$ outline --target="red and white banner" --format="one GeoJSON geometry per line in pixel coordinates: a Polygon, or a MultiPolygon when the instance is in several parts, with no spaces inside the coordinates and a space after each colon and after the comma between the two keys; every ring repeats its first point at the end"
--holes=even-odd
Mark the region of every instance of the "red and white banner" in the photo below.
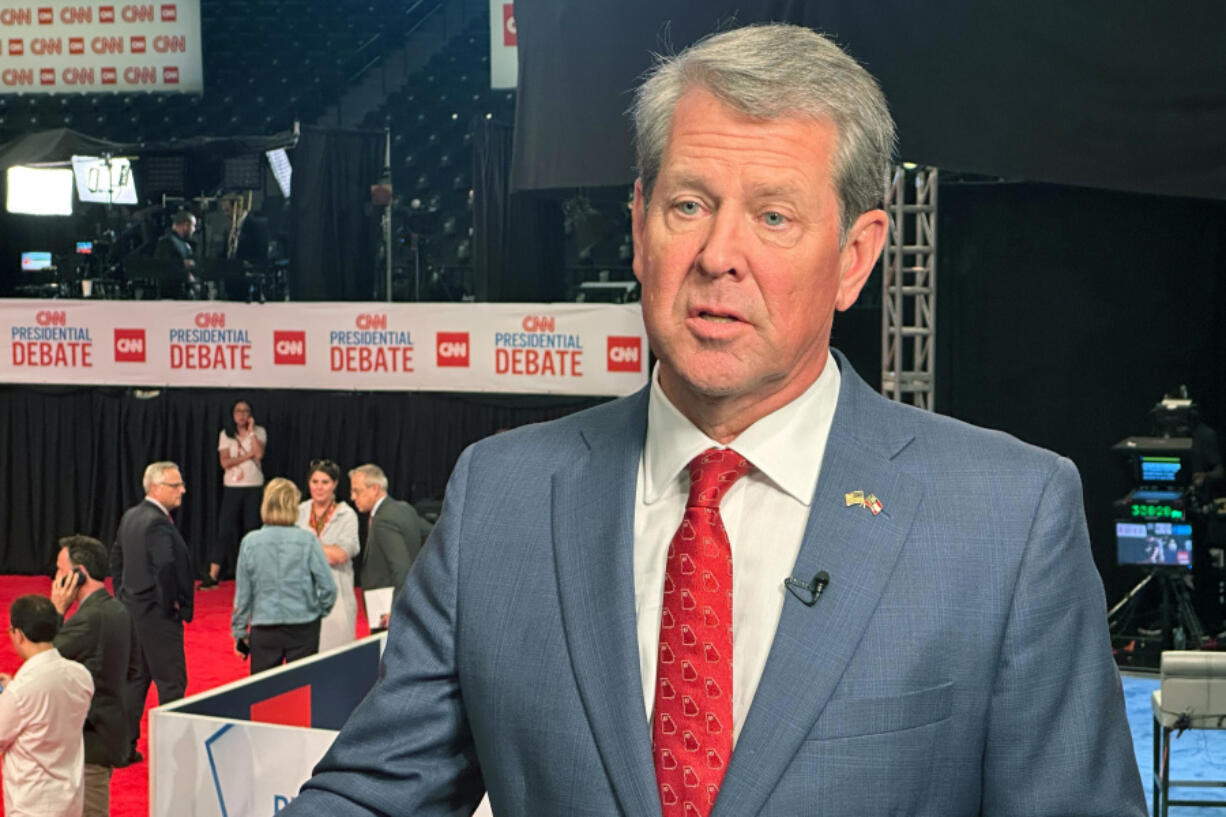
{"type": "Polygon", "coordinates": [[[640,388],[647,379],[647,344],[639,305],[542,304],[236,303],[227,302],[46,300],[0,300],[2,381],[10,383],[236,387],[346,390],[407,390],[595,395],[626,395],[640,388]]]}
{"type": "Polygon", "coordinates": [[[513,89],[517,87],[517,33],[513,2],[509,0],[490,0],[490,65],[491,89],[513,89]]]}
{"type": "Polygon", "coordinates": [[[25,3],[6,2],[0,10],[0,93],[132,92],[136,91],[203,92],[203,83],[200,14],[200,0],[173,0],[169,2],[73,2],[69,0],[35,0],[25,3]]]}

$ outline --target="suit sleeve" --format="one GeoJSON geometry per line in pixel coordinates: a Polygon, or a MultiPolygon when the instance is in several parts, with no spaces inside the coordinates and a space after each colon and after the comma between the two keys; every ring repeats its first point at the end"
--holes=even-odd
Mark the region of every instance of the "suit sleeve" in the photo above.
{"type": "Polygon", "coordinates": [[[448,485],[442,518],[408,581],[408,589],[395,603],[379,681],[352,715],[300,793],[281,814],[287,817],[359,817],[388,814],[411,814],[417,817],[440,817],[473,813],[484,792],[457,674],[456,620],[457,580],[463,537],[463,521],[470,451],[461,457],[448,485]]]}
{"type": "Polygon", "coordinates": [[[377,517],[374,526],[380,539],[381,551],[386,563],[394,598],[398,598],[415,557],[420,549],[420,534],[412,508],[405,503],[405,512],[397,507],[396,512],[377,517]]]}
{"type": "Polygon", "coordinates": [[[158,602],[164,614],[170,617],[176,616],[179,596],[175,554],[175,545],[170,523],[159,521],[146,527],[145,536],[145,549],[148,554],[156,585],[158,602]]]}
{"type": "Polygon", "coordinates": [[[1049,476],[1035,513],[1019,570],[989,707],[983,774],[983,815],[1046,817],[1075,814],[1143,817],[1147,812],[1125,711],[1119,674],[1111,654],[1103,588],[1091,555],[1079,477],[1071,461],[1060,458],[1049,476]]]}
{"type": "Polygon", "coordinates": [[[84,614],[78,609],[77,613],[62,624],[53,641],[55,647],[63,657],[83,664],[90,672],[92,676],[97,677],[102,673],[102,650],[98,640],[102,628],[91,628],[88,621],[88,614],[84,614]]]}
{"type": "Polygon", "coordinates": [[[122,589],[123,567],[123,551],[120,543],[117,538],[112,546],[110,554],[110,562],[109,567],[112,580],[112,587],[114,595],[118,597],[122,589]]]}

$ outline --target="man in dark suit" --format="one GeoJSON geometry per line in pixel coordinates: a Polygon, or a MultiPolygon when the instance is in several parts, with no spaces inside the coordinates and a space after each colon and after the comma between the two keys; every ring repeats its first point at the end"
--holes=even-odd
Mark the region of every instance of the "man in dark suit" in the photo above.
{"type": "MultiPolygon", "coordinates": [[[[393,597],[397,596],[412,564],[420,550],[423,539],[421,519],[409,503],[387,496],[387,477],[379,466],[367,463],[350,471],[351,498],[358,511],[369,514],[369,524],[361,573],[361,585],[364,590],[386,587],[393,587],[393,597]]],[[[387,627],[387,616],[383,615],[379,627],[387,627]]]]}
{"type": "Polygon", "coordinates": [[[84,665],[93,677],[95,691],[84,726],[84,817],[105,817],[109,812],[109,786],[113,769],[127,764],[131,751],[130,729],[126,698],[128,685],[139,673],[139,655],[134,623],[124,606],[110,595],[103,583],[107,574],[107,551],[102,542],[87,536],[76,535],[61,538],[51,599],[62,617],[76,603],[76,612],[62,624],[53,642],[61,655],[84,665]]]}
{"type": "Polygon", "coordinates": [[[158,239],[154,251],[154,258],[168,262],[167,280],[181,283],[183,293],[190,298],[200,297],[199,280],[195,274],[194,248],[190,240],[195,232],[197,220],[190,211],[180,210],[173,215],[170,229],[158,239]]]}
{"type": "Polygon", "coordinates": [[[774,817],[907,815],[911,817],[1143,817],[1146,809],[1106,624],[1105,596],[1091,555],[1078,476],[1072,462],[1004,435],[893,402],[872,391],[828,342],[835,313],[851,308],[881,253],[890,224],[881,204],[895,138],[888,107],[874,79],[833,42],[804,27],[760,24],[721,32],[657,64],[633,103],[639,171],[632,208],[633,261],[647,334],[658,361],[648,386],[628,398],[479,441],[460,457],[448,486],[443,513],[395,605],[378,682],[352,715],[283,817],[349,817],[394,813],[426,817],[471,813],[485,792],[499,817],[774,817]]]}
{"type": "Polygon", "coordinates": [[[185,489],[179,468],[172,462],[154,462],[146,468],[143,480],[146,497],[126,512],[120,522],[111,554],[111,573],[117,597],[127,609],[135,623],[141,656],[139,673],[129,686],[129,723],[133,757],[138,758],[135,748],[141,716],[151,681],[157,684],[159,704],[165,704],[183,697],[187,683],[182,624],[192,621],[194,596],[194,572],[190,554],[169,513],[181,505],[185,489]]]}

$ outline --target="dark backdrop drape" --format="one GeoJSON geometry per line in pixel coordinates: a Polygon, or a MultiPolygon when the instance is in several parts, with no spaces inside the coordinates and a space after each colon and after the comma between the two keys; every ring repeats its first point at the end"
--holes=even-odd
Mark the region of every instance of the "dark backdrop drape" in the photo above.
{"type": "Polygon", "coordinates": [[[296,300],[375,300],[377,247],[380,240],[379,215],[370,203],[370,186],[378,181],[384,166],[385,135],[381,132],[341,130],[304,127],[298,144],[291,154],[292,175],[290,281],[291,296],[296,300]]]}
{"type": "MultiPolygon", "coordinates": [[[[1226,322],[1226,203],[1035,184],[948,184],[940,188],[937,318],[937,410],[977,424],[997,428],[1070,457],[1080,469],[1095,556],[1112,603],[1142,576],[1139,568],[1119,568],[1115,563],[1112,503],[1129,489],[1121,463],[1109,448],[1125,436],[1152,434],[1148,412],[1170,387],[1185,383],[1201,407],[1202,417],[1221,434],[1226,431],[1226,322]]],[[[1216,593],[1218,576],[1197,580],[1198,594],[1216,593]]],[[[1221,604],[1203,613],[1207,625],[1220,616],[1221,604]]]]}
{"type": "Polygon", "coordinates": [[[473,261],[474,293],[478,301],[505,302],[551,301],[562,299],[562,223],[559,199],[547,193],[511,192],[509,183],[512,154],[512,125],[478,116],[472,120],[474,199],[473,211],[474,231],[473,261]]]}
{"type": "MultiPolygon", "coordinates": [[[[442,497],[447,478],[462,448],[496,430],[560,416],[601,401],[597,398],[501,397],[432,394],[201,390],[165,390],[147,399],[127,389],[3,387],[0,391],[0,530],[0,573],[37,573],[51,568],[56,538],[76,532],[97,536],[110,545],[121,513],[142,497],[141,480],[146,463],[166,458],[180,463],[188,490],[176,519],[200,565],[214,534],[221,489],[217,436],[236,399],[249,399],[258,424],[267,427],[269,438],[264,466],[266,477],[288,476],[305,491],[306,469],[311,458],[330,457],[346,470],[364,462],[375,462],[387,470],[392,495],[417,502],[442,497]]],[[[348,477],[342,476],[338,496],[348,498],[348,477]]]]}
{"type": "Polygon", "coordinates": [[[1222,47],[1226,5],[1214,0],[1188,0],[1176,4],[1131,0],[1020,3],[1013,0],[933,0],[924,4],[856,2],[852,0],[625,0],[615,3],[577,3],[572,0],[517,0],[515,7],[520,64],[513,184],[518,190],[623,184],[633,180],[627,109],[631,93],[654,51],[679,50],[701,36],[731,25],[768,20],[793,22],[832,34],[880,80],[899,125],[901,159],[948,169],[1035,180],[1169,194],[1226,198],[1226,48],[1222,47]]]}

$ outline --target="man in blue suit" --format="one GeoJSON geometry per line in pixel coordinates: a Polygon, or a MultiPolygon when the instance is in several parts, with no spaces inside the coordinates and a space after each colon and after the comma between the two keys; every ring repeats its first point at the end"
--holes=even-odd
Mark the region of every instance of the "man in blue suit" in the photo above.
{"type": "Polygon", "coordinates": [[[449,484],[444,511],[396,603],[380,681],[351,718],[286,815],[468,815],[487,790],[495,814],[720,817],[823,815],[1144,815],[1145,808],[1106,628],[1103,592],[1091,558],[1078,477],[1071,462],[1003,435],[889,402],[872,392],[828,343],[833,314],[852,305],[881,251],[888,224],[879,204],[895,135],[885,102],[872,78],[832,43],[804,28],[768,24],[724,32],[658,64],[640,90],[634,107],[639,169],[633,209],[634,269],[642,285],[643,316],[658,363],[647,390],[577,415],[487,439],[462,454],[449,484]],[[709,699],[730,698],[731,758],[701,748],[727,731],[711,714],[674,745],[676,720],[715,703],[675,692],[687,672],[705,682],[709,699]],[[731,659],[712,648],[688,666],[674,651],[730,616],[731,659]],[[741,463],[719,477],[712,506],[702,465],[712,455],[741,463]],[[677,587],[698,574],[709,594],[696,604],[677,587]],[[680,622],[698,608],[707,618],[680,622]]]}

